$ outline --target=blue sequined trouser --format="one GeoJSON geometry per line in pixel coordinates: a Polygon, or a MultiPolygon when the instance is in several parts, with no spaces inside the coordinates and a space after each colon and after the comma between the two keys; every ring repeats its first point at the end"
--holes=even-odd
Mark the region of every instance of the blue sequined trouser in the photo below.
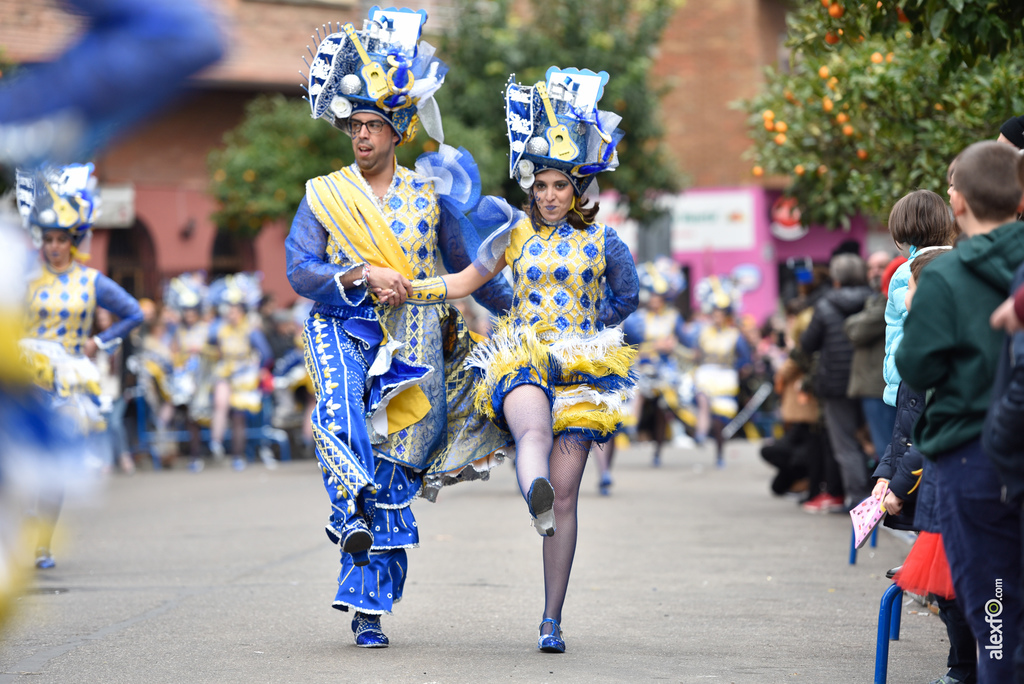
{"type": "Polygon", "coordinates": [[[340,541],[342,528],[358,515],[369,515],[374,539],[368,566],[355,567],[349,554],[342,552],[338,591],[332,606],[341,610],[355,609],[370,614],[388,613],[402,595],[407,569],[406,549],[418,545],[418,533],[410,505],[420,488],[420,476],[416,471],[384,459],[371,445],[364,417],[367,371],[380,343],[379,325],[375,338],[369,319],[343,319],[315,312],[307,321],[305,328],[306,364],[314,385],[317,402],[312,416],[317,455],[332,508],[326,532],[333,543],[340,541]]]}

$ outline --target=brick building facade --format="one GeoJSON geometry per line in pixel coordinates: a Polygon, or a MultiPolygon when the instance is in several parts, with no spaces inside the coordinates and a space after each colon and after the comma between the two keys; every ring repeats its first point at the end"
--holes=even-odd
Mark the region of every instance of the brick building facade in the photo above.
{"type": "MultiPolygon", "coordinates": [[[[91,264],[106,271],[139,296],[159,297],[163,280],[186,270],[204,269],[213,274],[245,269],[263,270],[265,288],[285,304],[295,299],[284,275],[283,242],[288,225],[267,225],[254,241],[219,233],[210,218],[215,204],[207,192],[206,155],[241,118],[246,103],[259,92],[299,93],[299,58],[312,28],[327,21],[360,21],[370,3],[357,0],[209,0],[224,19],[227,59],[197,77],[188,96],[114,144],[96,163],[102,184],[133,188],[135,221],[130,227],[95,230],[91,264]]],[[[784,0],[690,0],[676,12],[657,51],[654,77],[669,87],[664,103],[666,140],[680,170],[694,187],[750,185],[749,164],[741,155],[749,146],[743,113],[729,108],[732,101],[754,95],[762,81],[762,66],[777,62],[785,26],[784,0]]],[[[53,0],[0,0],[0,45],[8,58],[21,63],[45,60],[74,38],[79,23],[53,0]]],[[[435,31],[451,20],[447,2],[435,1],[406,3],[427,8],[435,31]]]]}

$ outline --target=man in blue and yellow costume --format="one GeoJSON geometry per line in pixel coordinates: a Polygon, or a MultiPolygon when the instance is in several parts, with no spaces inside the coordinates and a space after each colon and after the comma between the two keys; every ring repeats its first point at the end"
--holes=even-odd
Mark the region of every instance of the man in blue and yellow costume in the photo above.
{"type": "MultiPolygon", "coordinates": [[[[483,476],[512,439],[472,411],[472,373],[462,366],[474,342],[459,313],[445,302],[404,303],[414,280],[435,276],[438,250],[450,272],[468,266],[476,250],[471,229],[463,234],[459,217],[479,200],[479,176],[468,154],[442,145],[440,152],[418,162],[416,172],[396,164],[394,148],[412,139],[418,124],[441,143],[440,117],[433,97],[448,69],[419,38],[426,12],[374,8],[361,31],[351,25],[327,26],[310,69],[308,94],[313,118],[323,118],[351,136],[356,163],[330,174],[310,180],[286,242],[288,278],[297,293],[316,302],[304,327],[307,369],[313,380],[317,402],[313,415],[315,447],[332,508],[326,534],[341,547],[341,568],[334,608],[356,611],[352,627],[358,647],[387,647],[379,619],[402,597],[407,571],[406,549],[418,545],[418,530],[409,505],[418,494],[432,500],[442,484],[483,476]]],[[[506,281],[496,278],[475,297],[495,313],[508,307],[512,297],[506,281]]]]}

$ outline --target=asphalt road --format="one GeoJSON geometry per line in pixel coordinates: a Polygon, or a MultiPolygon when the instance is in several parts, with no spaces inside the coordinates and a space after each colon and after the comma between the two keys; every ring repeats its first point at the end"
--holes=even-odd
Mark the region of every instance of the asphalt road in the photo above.
{"type": "MultiPolygon", "coordinates": [[[[56,569],[39,572],[0,648],[0,682],[328,682],[335,683],[518,682],[871,682],[879,599],[889,583],[884,571],[902,562],[908,542],[882,533],[876,550],[862,549],[857,565],[848,566],[849,522],[845,515],[806,515],[790,500],[769,495],[769,473],[752,445],[734,441],[727,449],[727,468],[715,470],[710,450],[669,450],[660,469],[651,468],[649,448],[642,445],[618,455],[612,497],[597,496],[595,464],[589,465],[580,504],[581,532],[563,622],[568,648],[566,655],[540,654],[535,647],[543,600],[540,544],[507,463],[489,481],[457,485],[442,492],[437,503],[416,502],[422,547],[412,550],[405,598],[383,622],[393,646],[383,651],[355,648],[347,616],[329,607],[336,589],[337,551],[322,532],[329,506],[313,462],[297,461],[270,472],[257,464],[242,472],[210,468],[198,475],[179,470],[112,477],[96,505],[66,511],[55,547],[56,569]]],[[[904,606],[902,639],[891,646],[889,683],[925,683],[945,672],[946,634],[939,619],[913,603],[904,606]]]]}

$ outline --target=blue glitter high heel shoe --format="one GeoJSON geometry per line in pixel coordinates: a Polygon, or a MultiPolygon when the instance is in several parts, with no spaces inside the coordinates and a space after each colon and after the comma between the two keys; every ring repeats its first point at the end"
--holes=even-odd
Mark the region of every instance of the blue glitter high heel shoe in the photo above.
{"type": "Polygon", "coordinates": [[[351,555],[355,566],[361,567],[369,564],[369,551],[373,543],[373,537],[363,517],[356,517],[343,527],[340,543],[342,551],[351,555]]]}
{"type": "Polygon", "coordinates": [[[44,547],[39,547],[36,552],[35,567],[39,569],[51,569],[55,567],[55,562],[48,548],[44,547]]]}
{"type": "Polygon", "coordinates": [[[543,626],[549,622],[552,626],[552,632],[547,635],[541,634],[538,640],[538,649],[543,652],[552,653],[564,653],[566,648],[563,640],[559,623],[555,619],[546,618],[540,624],[540,629],[543,630],[543,626]]]}
{"type": "Polygon", "coordinates": [[[601,496],[610,496],[611,492],[610,489],[613,484],[613,481],[610,473],[603,473],[601,477],[599,485],[599,492],[601,496]]]}
{"type": "Polygon", "coordinates": [[[365,648],[388,648],[389,640],[381,629],[380,616],[356,612],[351,624],[352,630],[355,636],[355,642],[358,647],[365,648]]]}
{"type": "Polygon", "coordinates": [[[556,528],[553,507],[555,493],[551,484],[547,478],[539,477],[532,482],[528,495],[528,499],[530,512],[533,517],[533,523],[539,535],[550,537],[554,535],[556,528]]]}

